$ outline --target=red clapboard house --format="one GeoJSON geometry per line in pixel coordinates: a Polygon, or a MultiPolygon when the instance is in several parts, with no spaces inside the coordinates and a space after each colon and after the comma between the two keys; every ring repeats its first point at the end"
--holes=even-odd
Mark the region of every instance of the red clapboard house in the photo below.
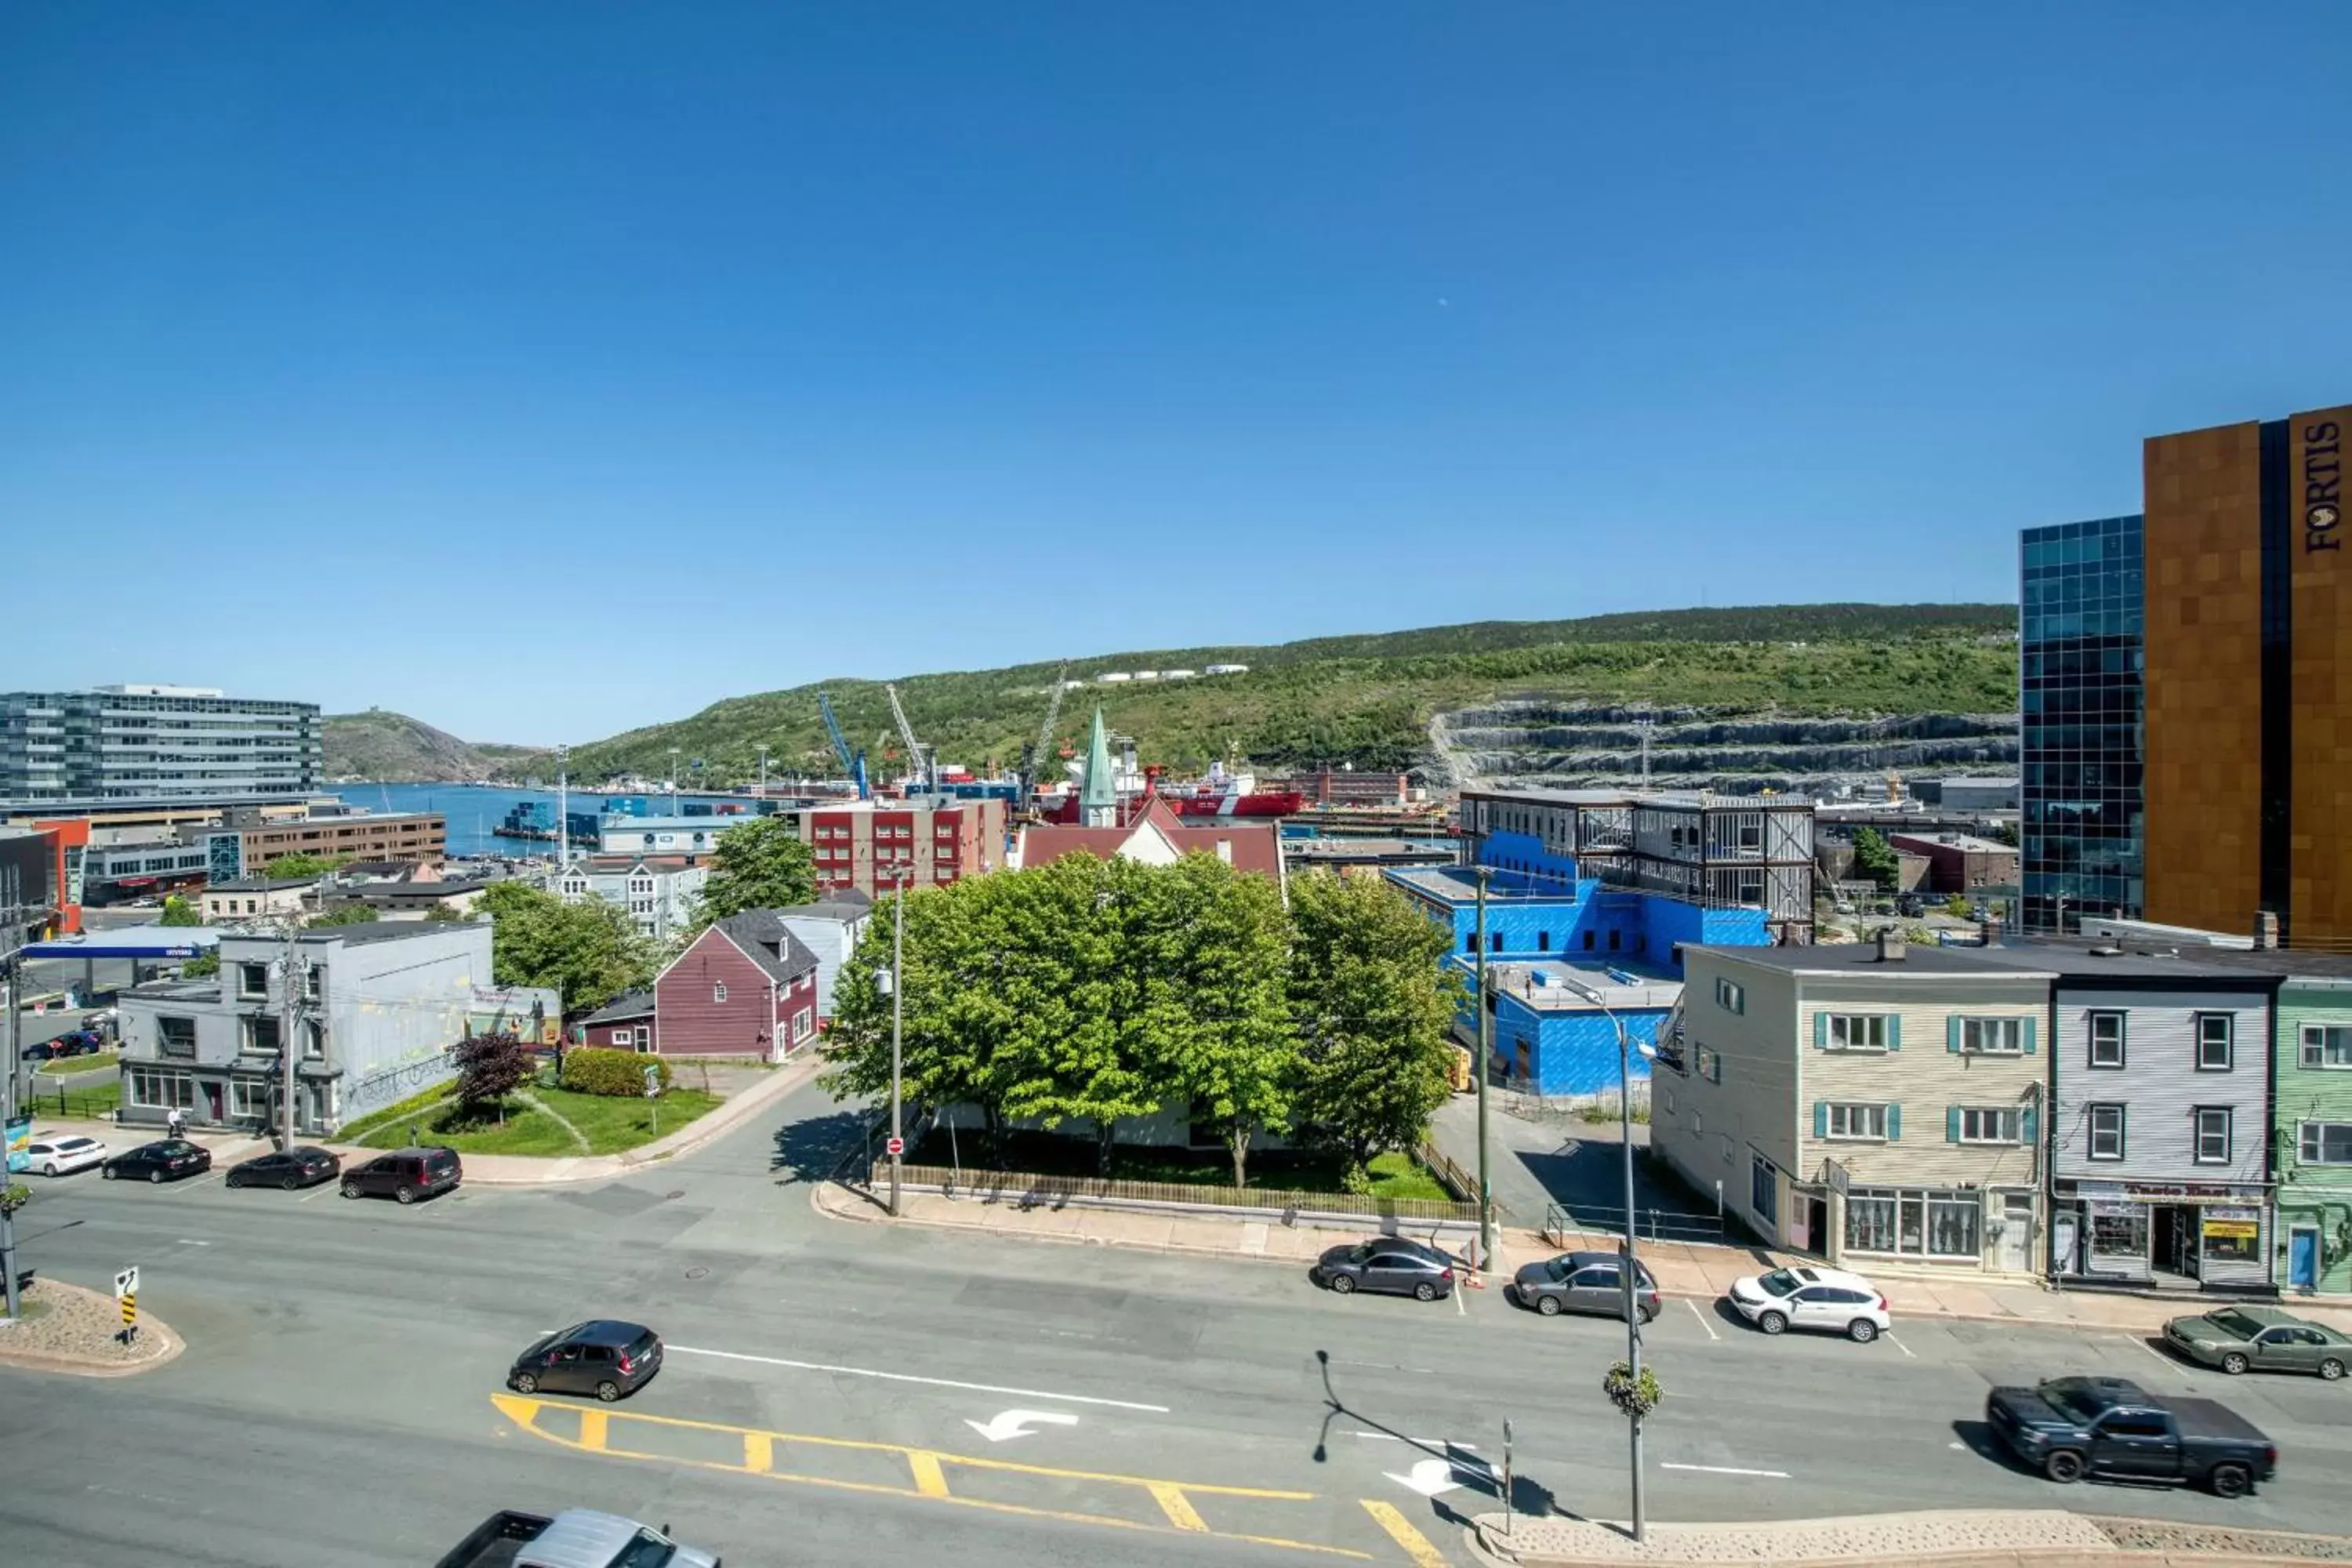
{"type": "MultiPolygon", "coordinates": [[[[782,924],[774,910],[748,910],[706,928],[656,979],[648,1032],[636,1037],[641,1047],[669,1056],[759,1056],[778,1061],[807,1046],[816,1036],[817,957],[782,924]]],[[[588,1044],[605,1045],[592,1020],[588,1044]]]]}

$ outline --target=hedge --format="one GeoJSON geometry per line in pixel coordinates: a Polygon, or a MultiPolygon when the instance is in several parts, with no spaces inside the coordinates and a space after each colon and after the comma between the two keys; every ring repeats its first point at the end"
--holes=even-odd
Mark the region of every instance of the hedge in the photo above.
{"type": "Polygon", "coordinates": [[[562,1088],[578,1092],[612,1097],[641,1097],[645,1091],[644,1071],[649,1065],[657,1072],[661,1085],[667,1089],[672,1079],[671,1064],[657,1056],[627,1050],[583,1047],[570,1049],[564,1054],[562,1079],[562,1088]]]}

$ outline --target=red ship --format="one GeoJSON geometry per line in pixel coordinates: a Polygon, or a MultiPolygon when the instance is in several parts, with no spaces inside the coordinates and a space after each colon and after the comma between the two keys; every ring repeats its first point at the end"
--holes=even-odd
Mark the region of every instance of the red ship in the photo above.
{"type": "MultiPolygon", "coordinates": [[[[1182,818],[1226,816],[1254,818],[1283,817],[1300,812],[1306,803],[1303,792],[1295,790],[1259,791],[1252,775],[1229,773],[1220,763],[1212,766],[1209,777],[1190,783],[1170,781],[1155,767],[1145,769],[1143,791],[1120,795],[1120,816],[1123,823],[1139,811],[1146,800],[1157,795],[1182,818]]],[[[1080,818],[1079,794],[1072,787],[1043,805],[1046,820],[1075,825],[1080,818]]]]}

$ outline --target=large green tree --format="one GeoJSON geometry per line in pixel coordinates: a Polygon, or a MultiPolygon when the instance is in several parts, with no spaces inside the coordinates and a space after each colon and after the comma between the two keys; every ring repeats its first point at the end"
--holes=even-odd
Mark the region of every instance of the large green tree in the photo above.
{"type": "Polygon", "coordinates": [[[321,877],[348,862],[349,856],[323,856],[304,852],[293,852],[268,861],[261,871],[264,877],[275,879],[321,877]]]}
{"type": "Polygon", "coordinates": [[[765,816],[726,828],[716,839],[696,921],[699,927],[749,910],[791,907],[813,901],[817,894],[813,856],[791,822],[780,816],[765,816]]]}
{"type": "Polygon", "coordinates": [[[1857,829],[1853,839],[1854,869],[1860,877],[1875,882],[1882,891],[1893,891],[1899,879],[1900,871],[1898,858],[1885,838],[1874,828],[1864,826],[1857,829]]]}
{"type": "Polygon", "coordinates": [[[181,895],[173,894],[166,897],[157,920],[158,924],[170,927],[196,926],[204,922],[195,902],[181,895]]]}
{"type": "Polygon", "coordinates": [[[1384,1150],[1414,1148],[1448,1093],[1449,1034],[1463,988],[1459,973],[1444,966],[1449,936],[1383,880],[1313,871],[1289,879],[1289,901],[1294,938],[1288,979],[1291,1016],[1303,1059],[1297,1114],[1311,1132],[1342,1151],[1358,1182],[1372,1157],[1384,1150]]]}
{"type": "Polygon", "coordinates": [[[594,897],[572,904],[517,879],[497,882],[483,893],[477,908],[492,918],[493,974],[499,984],[546,986],[558,990],[567,1015],[599,1006],[625,990],[648,984],[658,969],[658,949],[636,930],[625,910],[594,897]]]}

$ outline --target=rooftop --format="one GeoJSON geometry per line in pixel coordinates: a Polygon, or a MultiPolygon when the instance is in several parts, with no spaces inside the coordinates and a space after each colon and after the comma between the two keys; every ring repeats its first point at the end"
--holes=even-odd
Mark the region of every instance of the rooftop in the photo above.
{"type": "Polygon", "coordinates": [[[1908,832],[1897,830],[1890,835],[1889,842],[1904,840],[1958,849],[1969,853],[2006,854],[2014,855],[2020,853],[2017,847],[2003,844],[1997,840],[1963,833],[1922,831],[1908,832]]]}
{"type": "Polygon", "coordinates": [[[311,888],[321,879],[318,875],[310,877],[246,879],[208,883],[206,891],[218,893],[265,892],[311,888]]]}
{"type": "MultiPolygon", "coordinates": [[[[1683,983],[1665,971],[1645,963],[1571,963],[1556,961],[1490,962],[1486,967],[1489,987],[1507,994],[1540,1011],[1595,1011],[1598,1004],[1575,987],[1590,988],[1611,1010],[1670,1009],[1683,994],[1683,983]]],[[[1457,954],[1454,960],[1467,970],[1472,961],[1457,954]]]]}
{"type": "Polygon", "coordinates": [[[651,990],[635,990],[623,993],[580,1022],[589,1025],[633,1019],[652,1015],[656,1010],[655,995],[651,990]]]}
{"type": "MultiPolygon", "coordinates": [[[[1411,890],[1454,904],[1475,903],[1478,884],[1470,868],[1457,866],[1384,867],[1382,875],[1411,890]]],[[[1497,869],[1491,871],[1487,885],[1488,901],[1576,900],[1579,893],[1579,883],[1565,878],[1538,876],[1497,869]]]]}
{"type": "Polygon", "coordinates": [[[1906,943],[1901,959],[1882,959],[1876,942],[1783,946],[1685,946],[1685,954],[1699,952],[1793,973],[1832,973],[2015,975],[2050,978],[2059,971],[2055,963],[2038,961],[2034,951],[2021,947],[1952,947],[1918,943],[1906,943]]]}
{"type": "MultiPolygon", "coordinates": [[[[352,945],[427,937],[476,929],[466,925],[412,920],[371,921],[304,929],[299,934],[299,940],[306,943],[341,942],[352,945]]],[[[223,931],[224,942],[258,942],[277,950],[284,939],[273,934],[241,931],[223,931]]]]}
{"type": "Polygon", "coordinates": [[[1532,785],[1514,787],[1467,787],[1461,792],[1465,797],[1517,800],[1544,805],[1639,805],[1710,809],[1812,811],[1814,803],[1805,796],[1786,795],[1737,795],[1703,791],[1643,790],[1614,787],[1584,788],[1532,785]]]}

